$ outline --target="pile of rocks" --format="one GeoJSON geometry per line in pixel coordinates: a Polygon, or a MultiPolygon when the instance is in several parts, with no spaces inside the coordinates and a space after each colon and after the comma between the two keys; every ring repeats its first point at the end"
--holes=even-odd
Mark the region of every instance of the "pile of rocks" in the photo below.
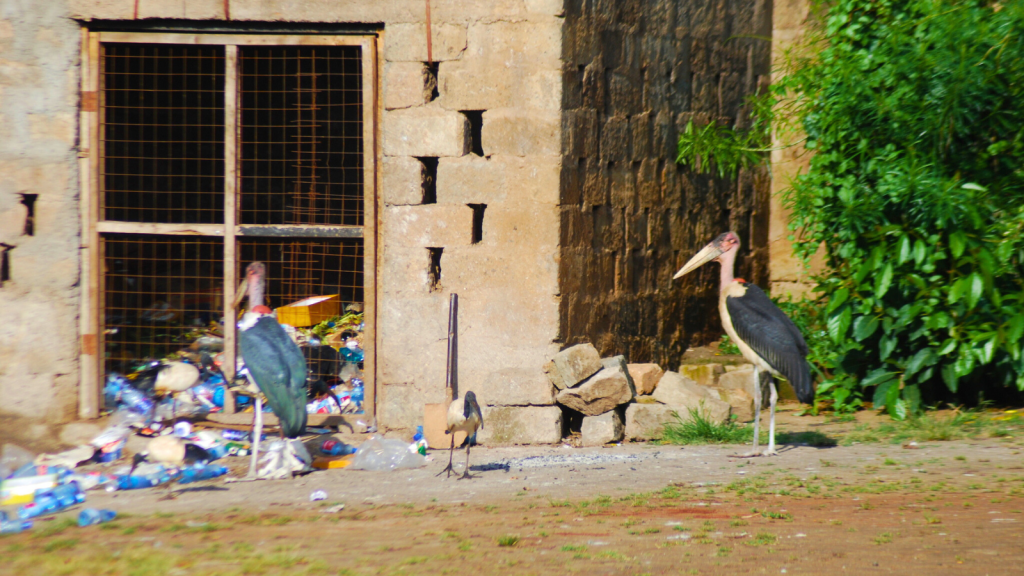
{"type": "Polygon", "coordinates": [[[623,356],[602,359],[592,344],[580,344],[561,351],[544,367],[550,381],[557,390],[555,401],[584,415],[581,430],[583,446],[594,446],[624,440],[650,440],[661,436],[667,423],[676,422],[674,413],[684,420],[690,418],[690,410],[698,410],[710,421],[723,424],[734,414],[740,422],[752,422],[754,414],[753,396],[754,392],[752,365],[726,366],[718,364],[682,365],[679,372],[665,371],[656,364],[627,364],[623,356]]]}

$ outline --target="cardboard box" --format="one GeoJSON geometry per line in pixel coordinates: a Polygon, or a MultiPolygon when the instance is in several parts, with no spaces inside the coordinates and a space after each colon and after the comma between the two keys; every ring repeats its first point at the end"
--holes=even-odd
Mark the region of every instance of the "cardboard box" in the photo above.
{"type": "Polygon", "coordinates": [[[340,315],[340,295],[336,295],[316,296],[308,298],[280,307],[276,309],[278,322],[296,327],[307,327],[312,326],[340,315]]]}

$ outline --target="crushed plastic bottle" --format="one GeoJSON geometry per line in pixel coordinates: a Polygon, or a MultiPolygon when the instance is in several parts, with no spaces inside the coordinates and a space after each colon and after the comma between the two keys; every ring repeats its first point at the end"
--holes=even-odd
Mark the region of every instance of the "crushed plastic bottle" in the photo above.
{"type": "Polygon", "coordinates": [[[129,385],[121,390],[120,395],[121,403],[125,405],[128,409],[139,414],[148,416],[153,413],[154,403],[147,395],[140,391],[129,385]]]}
{"type": "Polygon", "coordinates": [[[81,511],[79,515],[78,522],[79,526],[82,527],[99,524],[113,520],[116,516],[116,512],[108,509],[94,509],[88,508],[81,511]]]}
{"type": "Polygon", "coordinates": [[[373,435],[360,446],[349,468],[359,470],[381,471],[408,468],[417,468],[425,465],[426,461],[423,456],[415,452],[410,451],[407,443],[400,440],[394,440],[386,439],[379,435],[373,435]]]}
{"type": "Polygon", "coordinates": [[[210,479],[228,474],[228,468],[223,466],[215,465],[207,465],[203,467],[184,469],[178,482],[184,484],[210,479]]]}
{"type": "Polygon", "coordinates": [[[19,518],[23,520],[37,517],[46,514],[60,511],[74,505],[85,501],[85,496],[81,491],[77,483],[73,481],[53,489],[37,492],[33,502],[20,507],[18,511],[19,518]]]}
{"type": "Polygon", "coordinates": [[[413,438],[413,443],[416,452],[423,456],[426,456],[427,449],[429,446],[425,438],[423,431],[423,425],[417,426],[417,431],[413,438]]]}
{"type": "Polygon", "coordinates": [[[358,448],[339,441],[330,439],[323,442],[320,447],[320,451],[325,455],[338,456],[352,454],[357,452],[358,448]]]}
{"type": "Polygon", "coordinates": [[[157,465],[152,468],[140,469],[136,471],[138,475],[118,475],[113,481],[108,483],[106,489],[109,492],[120,490],[129,490],[154,487],[169,482],[177,477],[177,473],[160,465],[157,465]]]}
{"type": "Polygon", "coordinates": [[[316,490],[311,493],[309,497],[310,502],[326,500],[328,496],[325,490],[316,490]]]}
{"type": "Polygon", "coordinates": [[[7,514],[1,511],[0,512],[0,534],[16,534],[32,528],[33,522],[29,520],[8,519],[7,514]]]}

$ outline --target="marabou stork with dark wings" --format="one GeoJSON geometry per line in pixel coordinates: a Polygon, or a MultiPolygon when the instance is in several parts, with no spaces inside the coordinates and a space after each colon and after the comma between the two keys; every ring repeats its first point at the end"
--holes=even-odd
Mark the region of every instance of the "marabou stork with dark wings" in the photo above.
{"type": "MultiPolygon", "coordinates": [[[[265,396],[279,422],[284,445],[279,458],[271,460],[258,474],[262,477],[283,477],[289,473],[306,468],[308,454],[296,439],[305,430],[307,419],[306,363],[302,352],[272,315],[272,310],[264,304],[264,280],[266,272],[263,262],[253,262],[246,268],[246,279],[248,288],[249,308],[238,325],[238,347],[248,373],[248,378],[265,396]]],[[[253,453],[249,475],[253,476],[256,465],[262,428],[262,401],[257,393],[253,438],[253,453]]]]}
{"type": "Polygon", "coordinates": [[[759,287],[742,279],[734,278],[734,266],[740,243],[738,235],[732,231],[720,235],[689,260],[672,278],[677,279],[710,261],[717,261],[721,264],[719,308],[723,328],[747,360],[753,364],[755,411],[753,449],[747,456],[768,456],[777,454],[774,440],[777,391],[771,375],[780,375],[790,381],[801,403],[813,403],[814,391],[807,361],[808,348],[798,328],[769,298],[759,287]],[[762,454],[757,453],[761,402],[760,372],[769,372],[770,404],[769,446],[762,454]]]}

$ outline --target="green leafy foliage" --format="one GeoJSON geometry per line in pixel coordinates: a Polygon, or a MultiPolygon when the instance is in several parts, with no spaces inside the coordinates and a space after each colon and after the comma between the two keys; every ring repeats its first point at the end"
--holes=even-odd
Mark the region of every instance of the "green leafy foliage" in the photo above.
{"type": "MultiPolygon", "coordinates": [[[[794,305],[826,338],[808,337],[813,364],[821,376],[817,396],[842,411],[869,400],[898,420],[915,415],[923,406],[948,401],[973,402],[1024,387],[1024,3],[944,0],[838,0],[830,4],[814,37],[796,51],[786,75],[765,98],[774,105],[776,132],[789,141],[805,134],[805,147],[813,152],[809,170],[792,181],[783,198],[789,211],[797,254],[805,259],[823,248],[828,268],[817,281],[817,314],[794,305]]],[[[730,144],[721,139],[707,150],[714,152],[730,144]]]]}

